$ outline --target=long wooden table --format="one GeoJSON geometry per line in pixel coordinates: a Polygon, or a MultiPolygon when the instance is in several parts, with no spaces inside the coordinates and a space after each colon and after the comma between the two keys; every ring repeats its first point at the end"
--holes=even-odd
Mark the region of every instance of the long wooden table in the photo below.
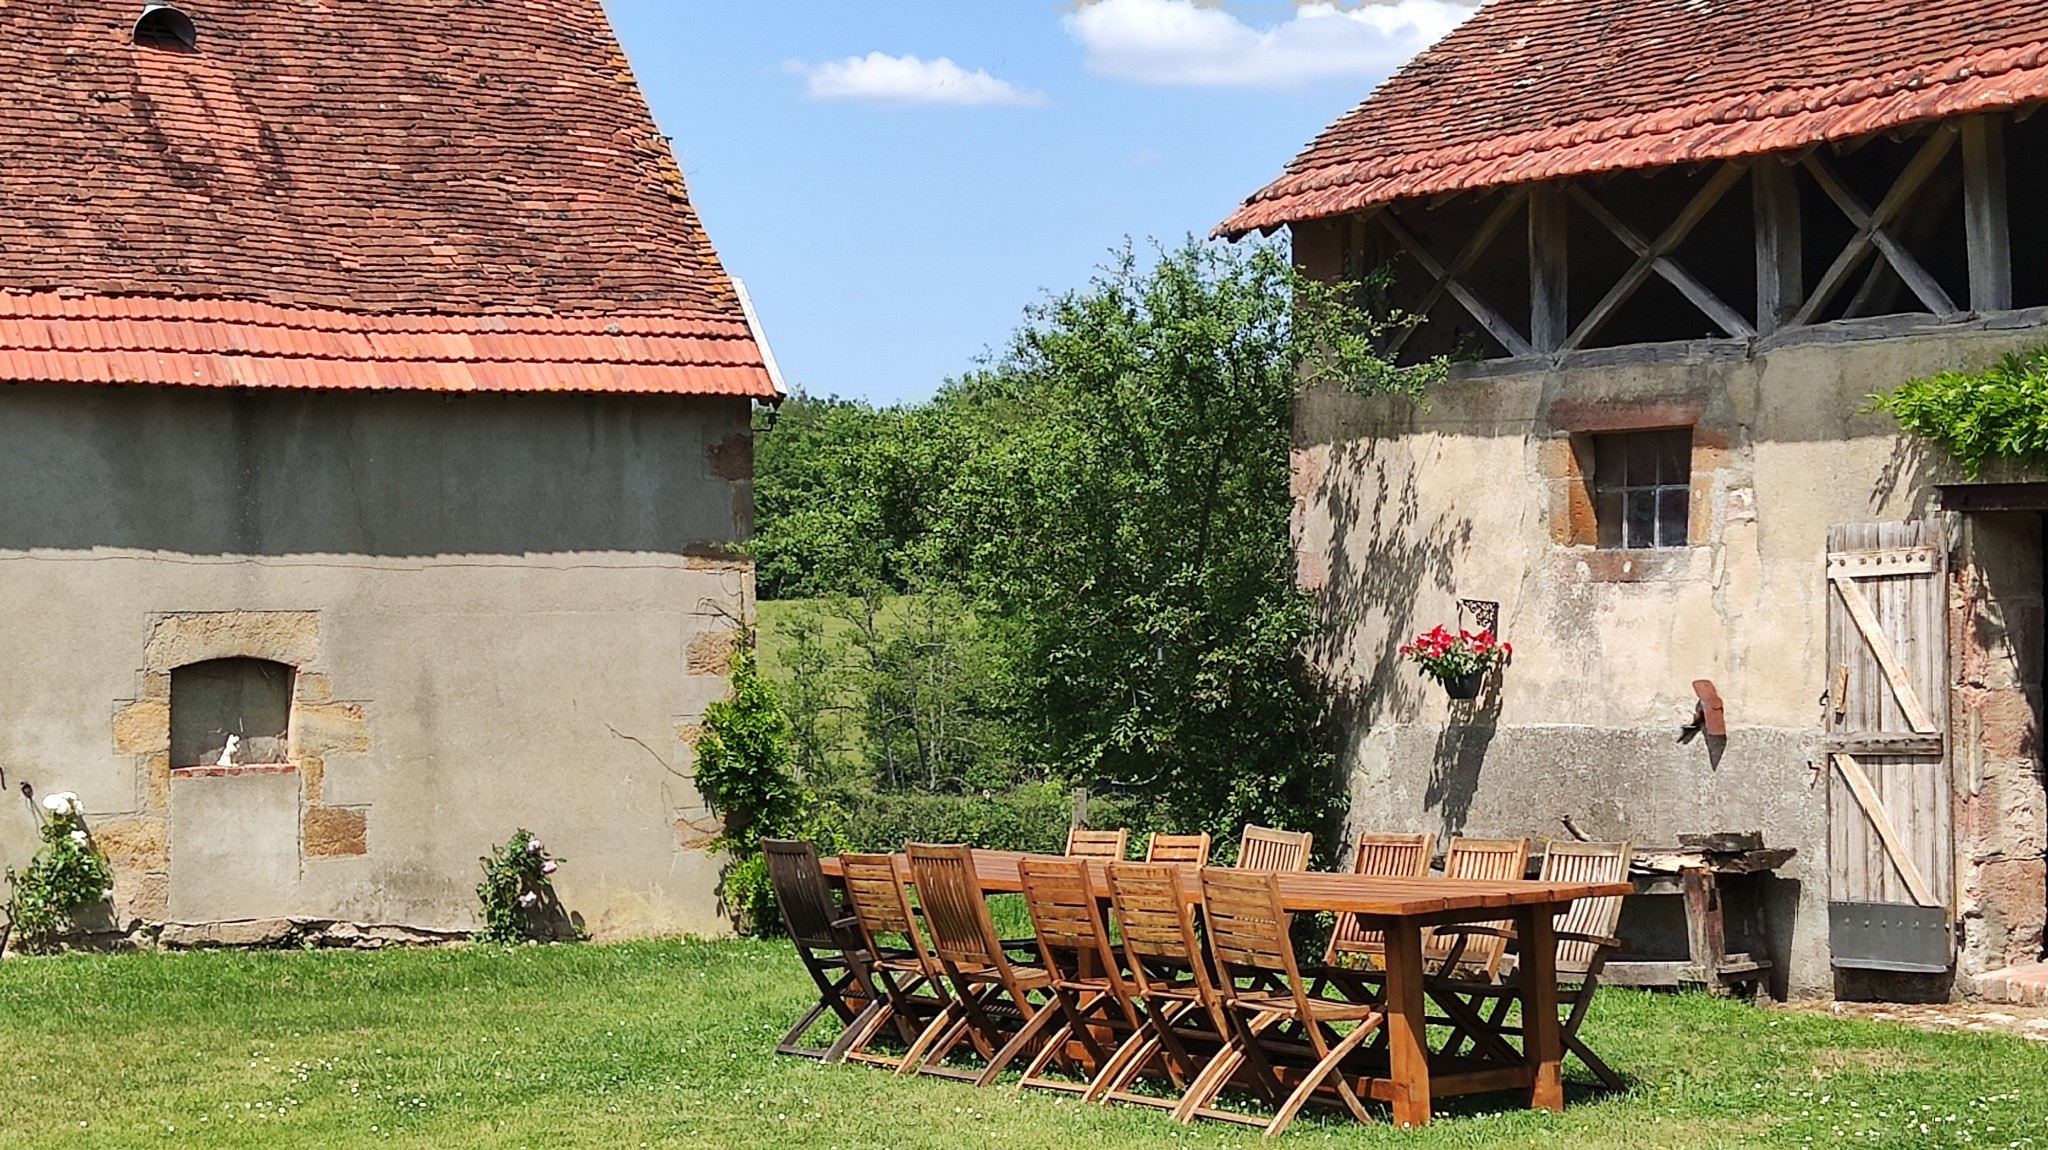
{"type": "MultiPolygon", "coordinates": [[[[1561,1112],[1564,1102],[1561,1068],[1563,1048],[1559,1029],[1553,920],[1579,898],[1628,895],[1634,888],[1630,883],[1593,884],[1435,879],[1390,879],[1346,874],[1282,872],[1278,875],[1283,906],[1291,912],[1355,913],[1386,934],[1386,1023],[1389,1061],[1386,1076],[1361,1079],[1363,1091],[1391,1105],[1395,1124],[1406,1127],[1427,1125],[1435,1098],[1461,1094],[1527,1089],[1531,1107],[1561,1112]],[[1523,1057],[1519,1064],[1433,1058],[1427,1044],[1423,948],[1425,927],[1504,919],[1513,921],[1519,943],[1518,978],[1524,1034],[1523,1057]]],[[[1021,892],[1019,864],[1025,853],[976,850],[976,876],[984,894],[1021,892]]],[[[1201,899],[1196,866],[1183,867],[1180,890],[1191,905],[1201,899]]],[[[1086,860],[1097,897],[1109,898],[1105,860],[1086,860]]],[[[822,859],[827,876],[840,877],[837,858],[822,859]]],[[[907,857],[897,855],[899,873],[910,879],[907,857]]]]}

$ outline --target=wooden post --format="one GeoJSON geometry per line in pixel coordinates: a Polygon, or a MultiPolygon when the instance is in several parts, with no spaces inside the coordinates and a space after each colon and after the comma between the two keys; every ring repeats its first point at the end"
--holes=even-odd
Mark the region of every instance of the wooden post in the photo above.
{"type": "Polygon", "coordinates": [[[1090,800],[1090,791],[1084,787],[1074,787],[1071,793],[1071,806],[1070,829],[1084,829],[1088,827],[1088,820],[1090,800]]]}
{"type": "Polygon", "coordinates": [[[1412,917],[1390,919],[1386,930],[1387,996],[1385,1022],[1394,1095],[1391,1100],[1393,1124],[1398,1128],[1422,1127],[1430,1123],[1432,1104],[1427,1041],[1426,1004],[1422,958],[1423,929],[1412,917]]]}
{"type": "Polygon", "coordinates": [[[1568,909],[1569,905],[1540,904],[1519,908],[1515,917],[1524,1040],[1524,1060],[1532,1072],[1531,1108],[1562,1113],[1565,1103],[1562,1073],[1563,1044],[1558,1009],[1554,916],[1568,909]]]}
{"type": "Polygon", "coordinates": [[[1751,165],[1756,247],[1757,304],[1756,329],[1761,336],[1775,333],[1798,312],[1803,300],[1802,217],[1795,169],[1773,156],[1763,156],[1751,165]]]}
{"type": "Polygon", "coordinates": [[[1562,185],[1548,183],[1535,185],[1529,194],[1530,341],[1537,353],[1552,353],[1560,349],[1569,337],[1567,237],[1568,229],[1568,199],[1562,185]]]}
{"type": "Polygon", "coordinates": [[[1970,307],[1978,314],[2012,308],[2012,254],[2008,223],[2007,182],[2002,120],[1996,113],[1969,117],[1963,121],[1962,136],[1965,183],[1965,213],[1970,283],[1970,307]]]}
{"type": "Polygon", "coordinates": [[[1681,868],[1681,879],[1692,969],[1710,994],[1725,995],[1726,989],[1720,976],[1720,968],[1726,954],[1725,922],[1715,874],[1708,868],[1690,866],[1681,868]]]}

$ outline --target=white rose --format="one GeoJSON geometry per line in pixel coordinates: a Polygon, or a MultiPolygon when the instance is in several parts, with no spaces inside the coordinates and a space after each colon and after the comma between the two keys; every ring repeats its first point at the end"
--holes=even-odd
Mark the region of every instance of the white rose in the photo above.
{"type": "Polygon", "coordinates": [[[74,830],[69,834],[73,840],[80,843],[87,841],[87,835],[85,831],[81,830],[74,830]]]}
{"type": "Polygon", "coordinates": [[[79,804],[78,797],[74,792],[65,791],[52,794],[46,797],[43,801],[44,807],[53,812],[68,812],[77,808],[79,804]]]}

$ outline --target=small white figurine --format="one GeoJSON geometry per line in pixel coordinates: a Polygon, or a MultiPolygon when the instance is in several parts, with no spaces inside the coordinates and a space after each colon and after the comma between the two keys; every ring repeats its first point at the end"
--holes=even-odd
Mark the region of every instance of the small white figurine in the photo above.
{"type": "Polygon", "coordinates": [[[235,734],[229,734],[216,766],[229,767],[238,765],[238,758],[239,736],[235,734]]]}

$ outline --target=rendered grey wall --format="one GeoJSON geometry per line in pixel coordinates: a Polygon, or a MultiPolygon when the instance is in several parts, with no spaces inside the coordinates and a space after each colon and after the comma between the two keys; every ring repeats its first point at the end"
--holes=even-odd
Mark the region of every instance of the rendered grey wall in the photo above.
{"type": "Polygon", "coordinates": [[[563,902],[600,936],[727,929],[713,895],[720,862],[704,849],[713,826],[690,780],[692,739],[704,705],[724,694],[724,654],[752,605],[752,568],[727,550],[752,531],[747,401],[674,398],[202,392],[168,389],[0,386],[0,771],[0,862],[16,864],[33,849],[33,816],[15,786],[76,791],[117,866],[117,909],[125,920],[200,922],[282,916],[461,931],[473,925],[478,855],[525,825],[569,860],[558,877],[563,902]],[[233,654],[279,659],[300,667],[292,775],[194,776],[169,772],[165,664],[233,654]]]}

